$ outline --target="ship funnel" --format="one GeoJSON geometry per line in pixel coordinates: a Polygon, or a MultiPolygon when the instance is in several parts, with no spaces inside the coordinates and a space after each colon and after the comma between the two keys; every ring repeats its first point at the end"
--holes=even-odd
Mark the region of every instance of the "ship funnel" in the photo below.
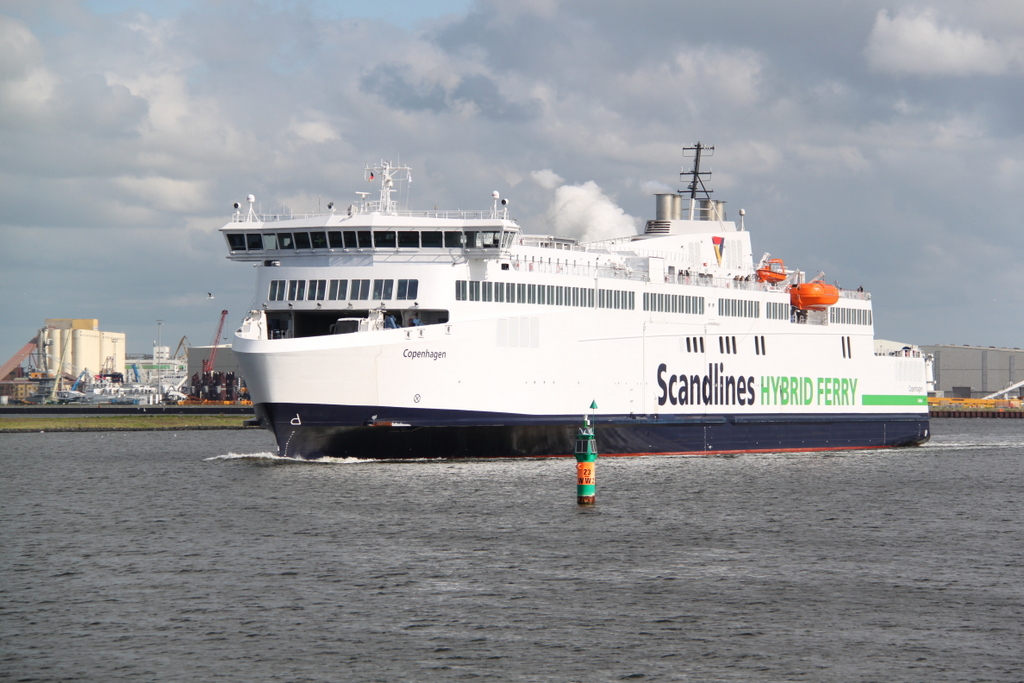
{"type": "Polygon", "coordinates": [[[677,220],[681,219],[681,210],[682,204],[680,195],[673,193],[666,193],[664,194],[656,194],[656,220],[660,221],[665,220],[677,220]]]}
{"type": "Polygon", "coordinates": [[[724,201],[707,199],[703,199],[699,201],[699,220],[712,221],[726,221],[724,201]]]}

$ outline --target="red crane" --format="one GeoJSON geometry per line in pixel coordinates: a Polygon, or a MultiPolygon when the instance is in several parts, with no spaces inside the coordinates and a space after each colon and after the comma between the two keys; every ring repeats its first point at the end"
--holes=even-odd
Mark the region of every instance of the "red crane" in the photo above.
{"type": "Polygon", "coordinates": [[[222,331],[225,320],[228,314],[228,310],[222,310],[220,320],[212,343],[212,347],[209,358],[203,361],[203,373],[213,372],[213,370],[222,331]]]}

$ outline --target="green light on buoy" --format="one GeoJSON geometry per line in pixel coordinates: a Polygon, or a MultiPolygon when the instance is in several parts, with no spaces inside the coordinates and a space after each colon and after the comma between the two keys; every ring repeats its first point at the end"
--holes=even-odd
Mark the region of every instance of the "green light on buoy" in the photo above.
{"type": "MultiPolygon", "coordinates": [[[[596,501],[595,463],[598,456],[594,428],[588,419],[584,414],[583,422],[578,431],[575,453],[575,457],[577,461],[577,504],[582,505],[593,505],[596,501]]],[[[592,401],[591,410],[597,410],[596,401],[592,401]]]]}

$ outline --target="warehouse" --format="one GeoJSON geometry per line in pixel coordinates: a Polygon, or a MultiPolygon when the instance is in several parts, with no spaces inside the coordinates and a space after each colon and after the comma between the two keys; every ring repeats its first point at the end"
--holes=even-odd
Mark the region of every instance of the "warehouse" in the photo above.
{"type": "MultiPolygon", "coordinates": [[[[1017,348],[1004,348],[973,346],[941,345],[921,346],[921,351],[933,355],[936,395],[954,398],[981,398],[1024,381],[1024,350],[1017,348]]],[[[1024,396],[1024,385],[1009,391],[1009,397],[1024,396]]]]}

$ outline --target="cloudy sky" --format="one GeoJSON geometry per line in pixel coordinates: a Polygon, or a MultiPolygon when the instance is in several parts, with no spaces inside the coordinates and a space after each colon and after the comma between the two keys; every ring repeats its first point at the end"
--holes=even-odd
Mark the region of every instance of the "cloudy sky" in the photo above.
{"type": "Polygon", "coordinates": [[[876,336],[908,342],[1024,346],[1024,2],[1017,0],[874,1],[762,0],[376,0],[194,0],[3,0],[0,7],[0,303],[0,362],[29,340],[46,317],[100,318],[101,329],[127,332],[129,352],[149,351],[161,318],[163,343],[210,344],[222,307],[234,328],[253,301],[253,269],[229,262],[218,229],[230,216],[232,203],[253,192],[263,209],[309,210],[333,200],[344,206],[361,190],[364,163],[399,158],[415,170],[410,207],[484,208],[493,189],[512,199],[513,213],[527,232],[582,235],[638,227],[653,214],[652,191],[679,188],[680,148],[698,141],[716,145],[710,182],[732,218],[744,207],[756,255],[768,250],[792,266],[874,293],[876,336]]]}

